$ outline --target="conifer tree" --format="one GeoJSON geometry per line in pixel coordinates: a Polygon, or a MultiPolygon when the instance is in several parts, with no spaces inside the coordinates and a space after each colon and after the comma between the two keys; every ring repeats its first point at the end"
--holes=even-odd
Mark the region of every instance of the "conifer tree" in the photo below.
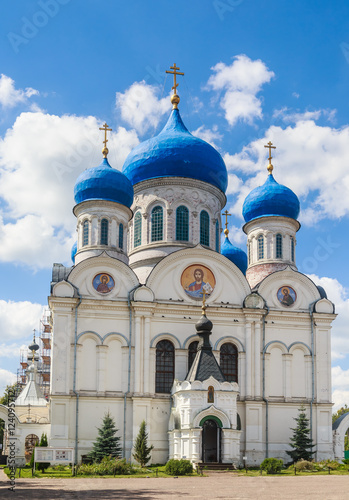
{"type": "MultiPolygon", "coordinates": [[[[50,463],[48,462],[38,462],[36,466],[36,469],[41,471],[43,473],[50,465],[50,463]]],[[[40,440],[39,447],[48,447],[48,443],[47,436],[45,433],[43,433],[40,440]]],[[[33,457],[35,452],[35,447],[33,451],[33,457]]]]}
{"type": "Polygon", "coordinates": [[[133,456],[136,461],[140,463],[141,467],[144,467],[149,461],[151,457],[150,454],[151,450],[154,448],[152,444],[149,448],[148,445],[148,434],[146,431],[146,422],[143,420],[140,426],[139,432],[136,439],[134,446],[134,452],[133,456]]]}
{"type": "Polygon", "coordinates": [[[111,456],[115,458],[120,458],[122,454],[120,443],[120,437],[115,435],[118,430],[115,426],[115,423],[109,412],[104,415],[102,427],[98,428],[98,435],[96,440],[93,444],[93,448],[89,455],[95,462],[100,462],[103,458],[107,456],[111,456]]]}
{"type": "Polygon", "coordinates": [[[305,408],[303,405],[299,409],[299,416],[293,419],[297,422],[296,428],[290,428],[293,432],[293,437],[289,440],[291,441],[290,446],[294,449],[286,453],[290,455],[294,462],[296,462],[302,459],[304,460],[311,461],[312,459],[312,455],[316,452],[312,451],[313,446],[312,440],[310,436],[309,419],[306,417],[305,408]]]}

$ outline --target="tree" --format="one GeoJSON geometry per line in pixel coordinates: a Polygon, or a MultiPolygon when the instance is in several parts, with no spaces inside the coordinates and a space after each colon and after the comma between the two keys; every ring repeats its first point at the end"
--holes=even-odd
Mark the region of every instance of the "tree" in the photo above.
{"type": "Polygon", "coordinates": [[[96,440],[93,444],[93,448],[88,457],[92,458],[94,462],[100,462],[103,458],[107,456],[111,456],[115,458],[120,458],[122,453],[121,447],[119,443],[120,441],[120,437],[114,435],[119,431],[115,428],[115,423],[109,412],[104,416],[101,428],[98,428],[98,435],[96,440]]]}
{"type": "Polygon", "coordinates": [[[3,405],[8,406],[9,402],[9,397],[12,400],[17,397],[19,393],[21,388],[19,384],[16,381],[15,383],[11,385],[7,385],[3,395],[0,399],[0,404],[3,405]]]}
{"type": "Polygon", "coordinates": [[[312,440],[310,436],[309,419],[306,417],[305,408],[303,405],[299,410],[299,416],[293,419],[297,422],[296,428],[290,428],[293,432],[293,436],[290,441],[291,441],[290,445],[294,449],[286,453],[290,455],[294,462],[296,462],[302,459],[304,460],[311,461],[312,460],[312,456],[315,452],[310,450],[314,447],[312,440]]]}
{"type": "Polygon", "coordinates": [[[134,452],[133,456],[136,461],[140,463],[141,467],[144,467],[149,461],[151,457],[150,454],[151,450],[154,448],[152,444],[149,448],[148,445],[148,435],[146,431],[146,422],[143,420],[140,426],[139,432],[137,436],[136,440],[134,444],[134,452]]]}
{"type": "MultiPolygon", "coordinates": [[[[48,462],[38,462],[36,466],[36,469],[41,471],[43,473],[50,465],[50,463],[48,462]]],[[[40,440],[39,447],[48,447],[48,443],[47,436],[45,433],[43,433],[40,440]]],[[[34,457],[35,449],[34,447],[33,453],[33,457],[34,457]]]]}

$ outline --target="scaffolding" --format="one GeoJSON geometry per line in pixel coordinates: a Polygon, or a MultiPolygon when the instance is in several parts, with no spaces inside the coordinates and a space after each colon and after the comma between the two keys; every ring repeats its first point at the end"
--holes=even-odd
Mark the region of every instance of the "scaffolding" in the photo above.
{"type": "MultiPolygon", "coordinates": [[[[36,338],[36,341],[39,346],[39,350],[35,353],[35,361],[37,362],[38,374],[38,382],[45,397],[48,399],[50,391],[51,358],[51,345],[52,337],[51,315],[48,309],[44,311],[43,316],[40,321],[39,334],[36,338]]],[[[20,350],[20,367],[17,371],[17,383],[19,388],[19,392],[23,389],[27,381],[26,370],[31,362],[32,355],[28,348],[20,350]]]]}

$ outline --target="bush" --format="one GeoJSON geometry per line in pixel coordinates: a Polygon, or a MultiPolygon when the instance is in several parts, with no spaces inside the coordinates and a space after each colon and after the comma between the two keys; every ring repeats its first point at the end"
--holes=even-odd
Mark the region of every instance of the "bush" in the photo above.
{"type": "Polygon", "coordinates": [[[266,471],[268,475],[269,474],[273,474],[280,473],[283,466],[283,462],[281,459],[271,458],[266,458],[261,464],[260,468],[266,471]]]}
{"type": "Polygon", "coordinates": [[[348,465],[349,465],[349,458],[346,458],[342,460],[343,464],[348,465]]]}
{"type": "Polygon", "coordinates": [[[188,460],[183,459],[179,460],[175,459],[170,459],[167,463],[165,469],[166,474],[177,476],[190,474],[193,472],[193,468],[192,463],[188,460]]]}
{"type": "Polygon", "coordinates": [[[120,460],[110,457],[104,457],[100,463],[87,464],[83,464],[79,466],[77,471],[77,475],[124,475],[131,474],[135,472],[135,468],[129,463],[127,463],[125,459],[120,460]]]}
{"type": "Polygon", "coordinates": [[[340,468],[341,464],[340,465],[337,461],[331,460],[322,460],[322,461],[317,463],[317,469],[320,470],[328,470],[328,469],[332,470],[336,470],[340,468]]]}
{"type": "Polygon", "coordinates": [[[301,460],[294,464],[294,467],[295,465],[297,471],[313,471],[314,469],[314,463],[310,461],[304,460],[301,459],[301,460]]]}

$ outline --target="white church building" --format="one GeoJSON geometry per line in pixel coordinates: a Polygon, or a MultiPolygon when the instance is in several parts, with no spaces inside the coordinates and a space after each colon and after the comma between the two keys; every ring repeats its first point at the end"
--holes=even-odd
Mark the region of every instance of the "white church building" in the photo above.
{"type": "Polygon", "coordinates": [[[265,457],[278,457],[289,463],[291,428],[302,404],[306,407],[317,460],[333,457],[331,382],[331,326],[335,317],[334,306],[327,298],[325,291],[297,270],[296,259],[299,201],[292,191],[274,179],[270,153],[265,183],[247,196],[243,206],[244,230],[247,236],[247,254],[233,245],[234,235],[225,230],[222,244],[222,212],[226,207],[227,169],[221,156],[212,146],[191,134],[184,125],[178,109],[179,97],[175,92],[171,100],[173,108],[163,131],[139,145],[128,155],[121,173],[108,164],[106,141],[101,165],[84,171],[76,181],[74,192],[76,205],[73,210],[77,220],[77,243],[72,253],[73,267],[54,264],[49,302],[52,318],[52,359],[48,433],[50,447],[74,447],[79,459],[90,451],[105,413],[109,411],[116,422],[125,458],[132,458],[132,448],[142,419],[147,423],[153,463],[164,463],[170,458],[186,458],[195,463],[208,462],[240,463],[245,456],[249,465],[258,465],[265,457]]]}

